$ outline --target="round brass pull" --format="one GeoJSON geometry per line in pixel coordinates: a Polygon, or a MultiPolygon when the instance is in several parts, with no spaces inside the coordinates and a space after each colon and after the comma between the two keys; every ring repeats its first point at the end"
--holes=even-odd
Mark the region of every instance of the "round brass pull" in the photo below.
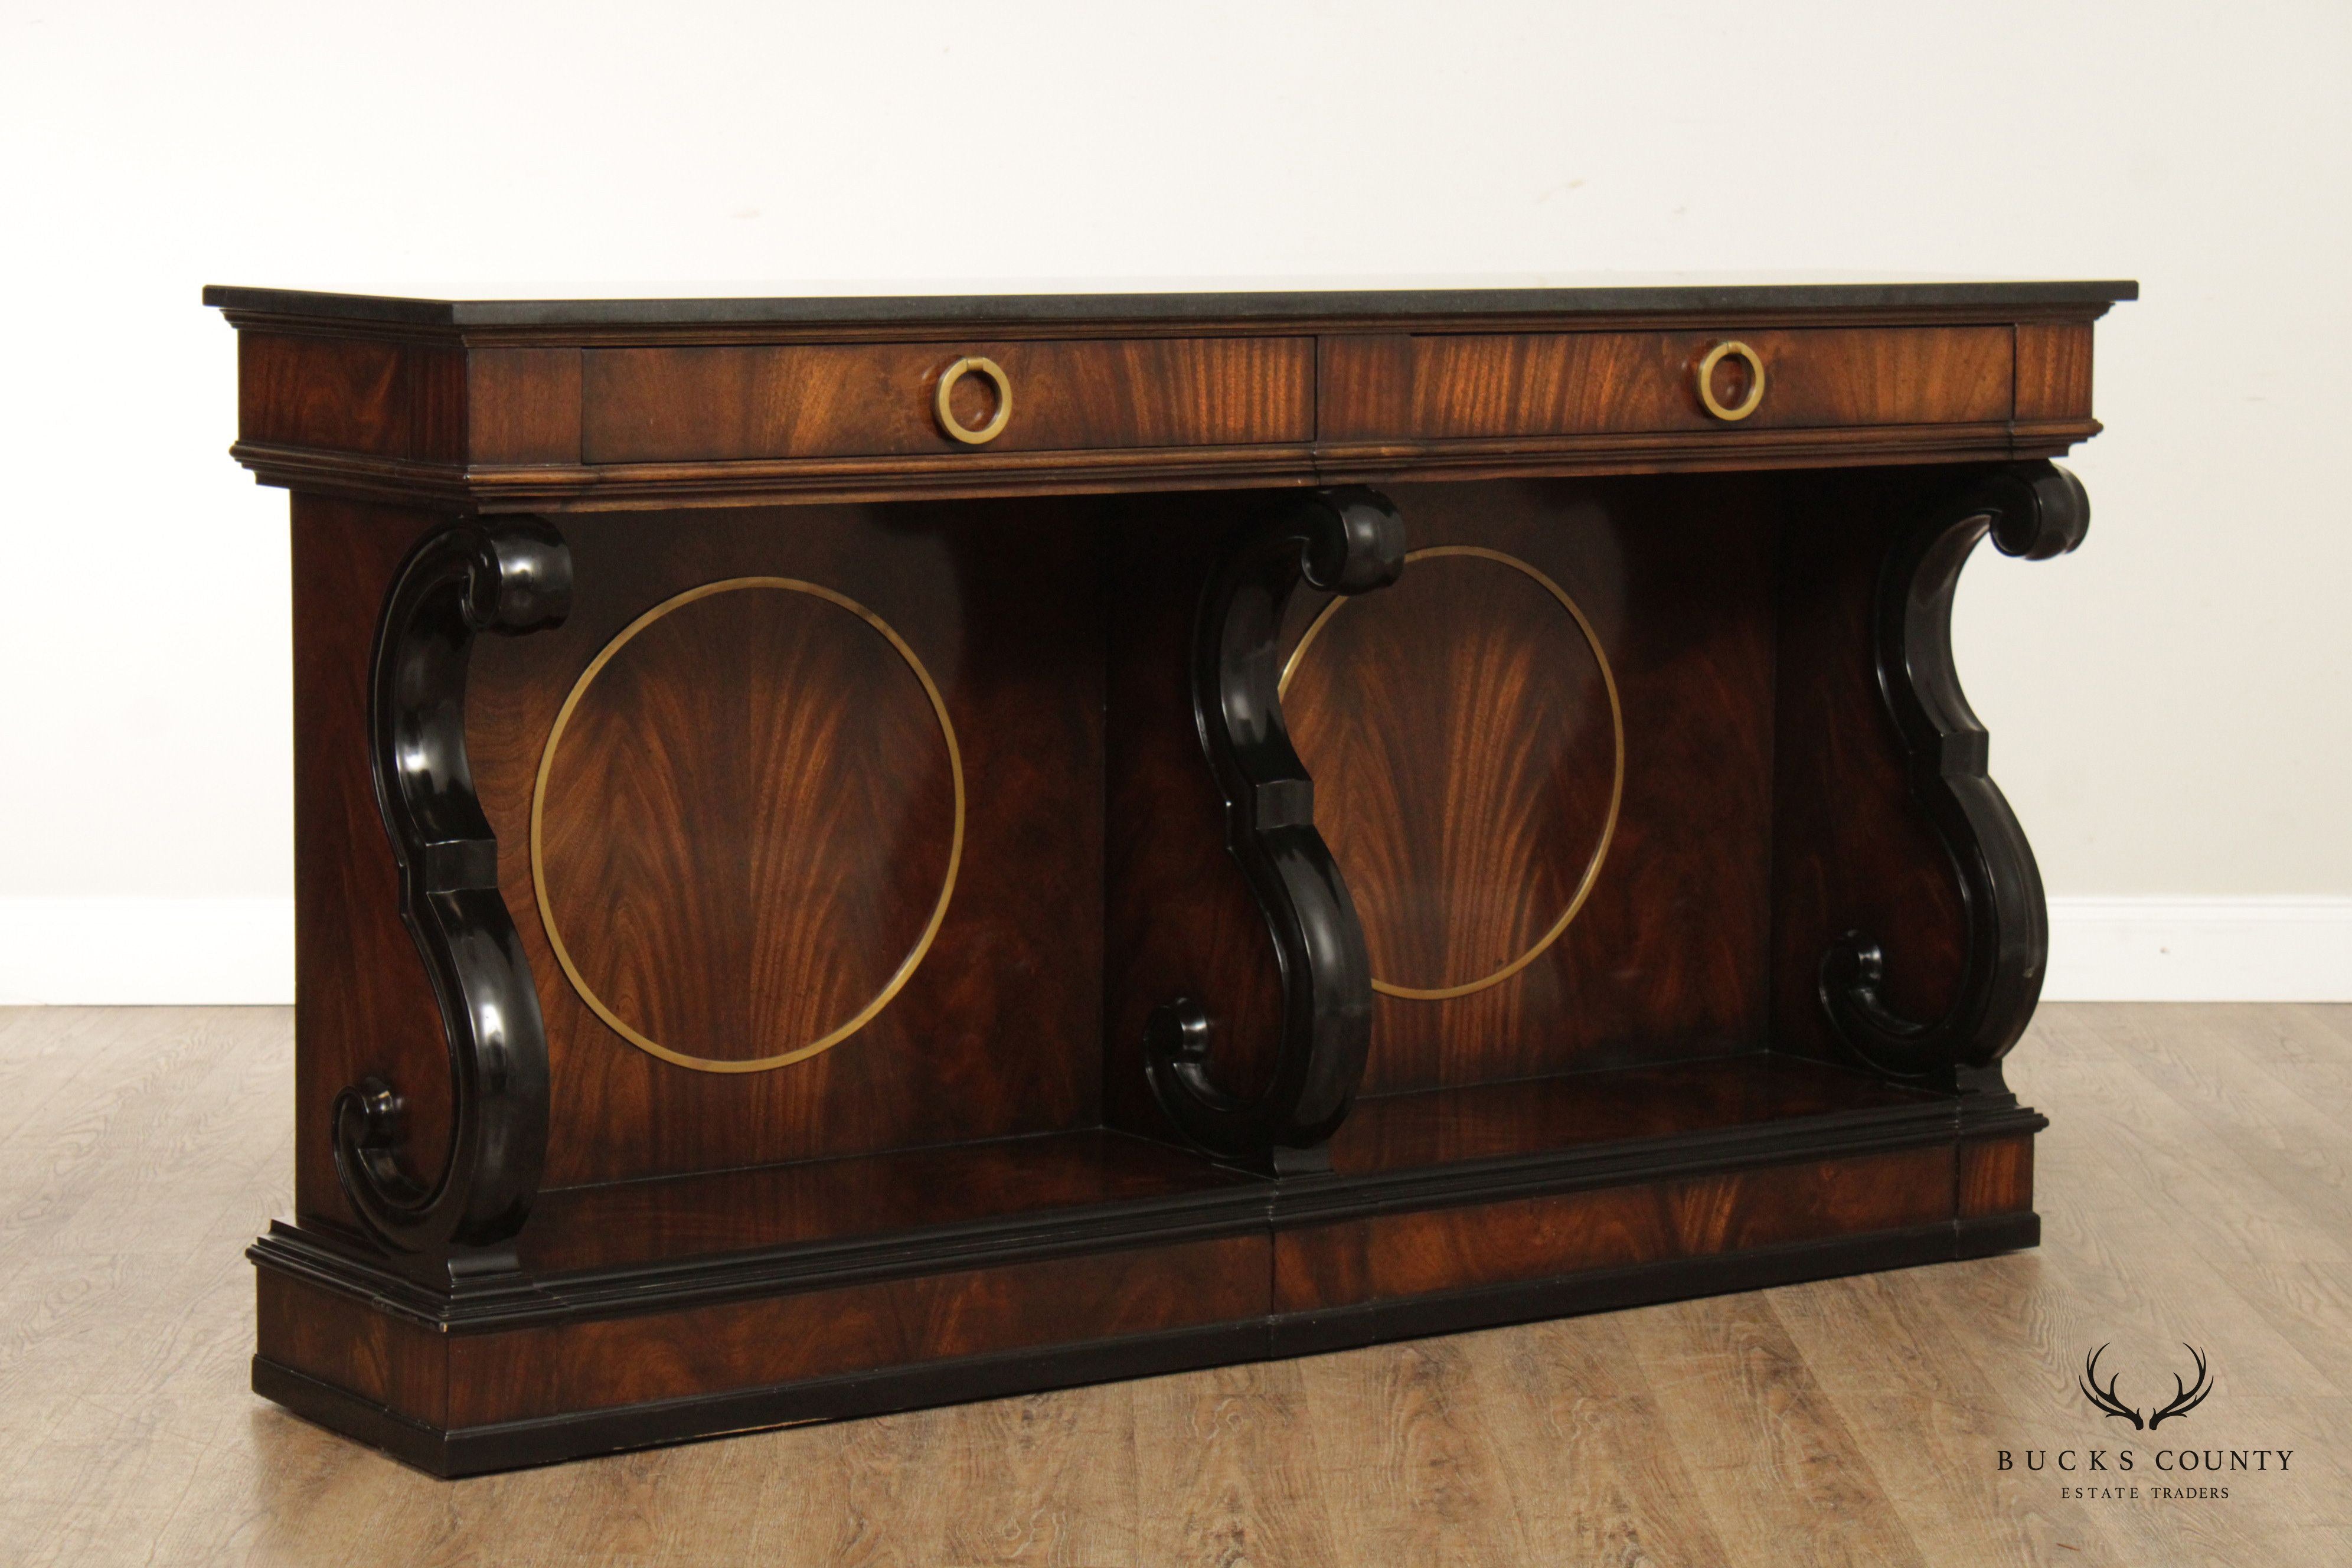
{"type": "Polygon", "coordinates": [[[1699,362],[1696,374],[1697,394],[1707,414],[1729,423],[1746,419],[1758,409],[1765,393],[1766,371],[1759,355],[1745,342],[1728,340],[1715,346],[1699,362]],[[1733,355],[1746,363],[1750,380],[1746,395],[1737,405],[1727,405],[1717,397],[1713,384],[1714,372],[1723,360],[1733,355]]]}
{"type": "Polygon", "coordinates": [[[1000,435],[1008,424],[1013,399],[1008,377],[997,363],[987,357],[969,356],[955,361],[938,379],[933,400],[936,419],[943,433],[959,442],[977,446],[988,443],[1000,435]],[[950,400],[954,387],[965,375],[977,373],[993,384],[996,401],[995,414],[984,426],[975,429],[961,423],[953,412],[950,400]]]}

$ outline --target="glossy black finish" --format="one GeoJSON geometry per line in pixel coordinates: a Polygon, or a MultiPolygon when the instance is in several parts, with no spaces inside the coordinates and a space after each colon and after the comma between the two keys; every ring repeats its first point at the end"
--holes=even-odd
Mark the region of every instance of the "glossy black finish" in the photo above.
{"type": "Polygon", "coordinates": [[[453,1109],[450,1157],[440,1173],[427,1182],[403,1169],[398,1156],[401,1092],[376,1077],[344,1089],[333,1102],[335,1163],[342,1183],[368,1229],[395,1251],[445,1263],[452,1253],[499,1247],[520,1229],[538,1188],[546,1152],[549,1086],[547,1045],[533,977],[499,887],[497,842],[476,795],[466,748],[465,700],[472,642],[484,630],[513,635],[561,624],[571,599],[571,555],[555,531],[535,519],[488,526],[460,521],[426,536],[408,556],[389,589],[376,633],[370,693],[370,745],[379,807],[399,867],[402,915],[429,973],[449,1047],[453,1109]]]}
{"type": "Polygon", "coordinates": [[[1246,1101],[1228,1094],[1208,1077],[1209,1015],[1196,999],[1177,997],[1155,1010],[1146,1026],[1146,1068],[1154,1094],[1180,1131],[1212,1153],[1249,1168],[1280,1173],[1328,1168],[1325,1143],[1347,1115],[1370,1047],[1372,991],[1364,936],[1351,897],[1314,822],[1313,785],[1289,739],[1279,700],[1279,640],[1286,607],[1302,581],[1320,590],[1353,595],[1393,584],[1403,570],[1404,526],[1392,505],[1370,489],[1347,489],[1315,493],[1240,530],[1205,586],[1195,626],[1192,679],[1195,714],[1212,773],[1226,804],[1227,840],[1268,921],[1282,974],[1283,1021],[1276,1067],[1263,1091],[1246,1101]]]}
{"type": "Polygon", "coordinates": [[[427,298],[218,285],[204,289],[204,304],[224,310],[415,325],[586,326],[675,324],[1008,323],[1118,320],[1176,321],[1770,310],[2007,308],[2098,304],[2137,299],[2138,284],[2121,280],[1979,281],[1753,285],[1669,284],[1542,289],[1480,288],[1010,295],[534,300],[427,298]]]}
{"type": "Polygon", "coordinates": [[[1967,957],[1956,996],[1941,1018],[1922,1022],[1896,1015],[1879,995],[1887,957],[1869,934],[1852,931],[1832,945],[1819,966],[1819,993],[1836,1035],[1854,1054],[1883,1073],[1948,1086],[1999,1088],[1997,1063],[2022,1034],[2041,994],[2048,949],[2047,912],[2038,867],[2014,812],[1987,773],[1988,737],[1963,694],[1953,663],[1949,620],[1959,574],[1974,547],[1989,531],[2002,553],[2038,561],[2068,553],[2084,538],[2090,516],[2086,491],[2071,473],[2043,460],[1997,470],[1896,538],[1881,572],[1875,613],[1876,664],[1881,694],[1909,759],[1912,791],[1949,854],[1967,916],[1967,957]]]}

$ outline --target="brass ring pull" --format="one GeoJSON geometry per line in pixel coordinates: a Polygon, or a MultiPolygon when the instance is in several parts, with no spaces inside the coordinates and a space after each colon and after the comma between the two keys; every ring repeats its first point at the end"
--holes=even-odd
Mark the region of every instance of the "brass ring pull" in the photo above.
{"type": "Polygon", "coordinates": [[[936,419],[943,433],[958,441],[973,446],[987,444],[1001,434],[1009,421],[1013,398],[1008,377],[997,363],[987,357],[969,356],[955,361],[938,379],[933,402],[936,419]],[[980,374],[993,384],[996,399],[995,413],[984,426],[975,429],[961,423],[950,405],[953,388],[968,374],[980,374]]]}
{"type": "Polygon", "coordinates": [[[1706,413],[1727,423],[1744,420],[1757,410],[1765,393],[1766,370],[1759,355],[1745,342],[1728,340],[1715,346],[1700,361],[1696,373],[1696,390],[1706,413]],[[1735,406],[1727,406],[1716,396],[1712,378],[1717,366],[1727,356],[1736,356],[1746,363],[1749,373],[1749,384],[1744,398],[1735,406]]]}

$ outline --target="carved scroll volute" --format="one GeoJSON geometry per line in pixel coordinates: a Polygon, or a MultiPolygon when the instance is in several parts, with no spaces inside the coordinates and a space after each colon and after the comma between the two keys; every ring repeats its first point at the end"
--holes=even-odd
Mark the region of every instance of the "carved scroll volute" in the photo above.
{"type": "Polygon", "coordinates": [[[2090,519],[2087,494],[2075,476],[2045,460],[2000,470],[1896,540],[1882,570],[1875,613],[1875,659],[1882,697],[1908,757],[1911,788],[1950,857],[1966,916],[1965,958],[1956,994],[1941,1018],[1923,1023],[1897,1016],[1880,997],[1887,957],[1873,936],[1852,931],[1832,944],[1820,965],[1820,995],[1836,1034],[1858,1056],[1883,1073],[1949,1086],[1998,1083],[1998,1063],[2021,1035],[2040,997],[2047,961],[2048,924],[2042,885],[2032,850],[2010,805],[1987,773],[1988,736],[1965,698],[1954,668],[1950,627],[1954,593],[1967,558],[1989,531],[2002,553],[2039,561],[2067,553],[2082,542],[2090,519]]]}
{"type": "Polygon", "coordinates": [[[539,1187],[547,1142],[549,1069],[544,1027],[529,963],[498,886],[498,844],[476,796],[466,748],[465,707],[470,650],[481,631],[514,635],[560,624],[570,605],[571,557],[560,535],[540,520],[455,522],[421,541],[397,572],[376,629],[370,697],[370,742],[378,803],[399,868],[402,915],[427,970],[447,1041],[452,1103],[450,1152],[442,1172],[427,1182],[404,1170],[397,1155],[404,1090],[373,1078],[343,1089],[333,1101],[333,1150],[341,1183],[365,1226],[396,1251],[436,1257],[497,1247],[519,1231],[539,1187]]]}
{"type": "Polygon", "coordinates": [[[1209,1075],[1210,1025],[1207,1008],[1194,998],[1177,998],[1154,1010],[1146,1026],[1145,1070],[1160,1105],[1184,1135],[1223,1160],[1274,1173],[1328,1168],[1328,1140],[1344,1120],[1360,1079],[1370,1041],[1372,997],[1370,963],[1357,909],[1313,820],[1313,785],[1289,739],[1279,700],[1279,638],[1286,609],[1299,584],[1348,595],[1395,583],[1403,567],[1404,530],[1394,506],[1370,489],[1347,489],[1315,493],[1237,532],[1204,589],[1195,625],[1192,674],[1195,716],[1212,774],[1226,805],[1227,842],[1267,920],[1281,975],[1282,1019],[1274,1068],[1263,1089],[1245,1100],[1221,1089],[1209,1075]]]}

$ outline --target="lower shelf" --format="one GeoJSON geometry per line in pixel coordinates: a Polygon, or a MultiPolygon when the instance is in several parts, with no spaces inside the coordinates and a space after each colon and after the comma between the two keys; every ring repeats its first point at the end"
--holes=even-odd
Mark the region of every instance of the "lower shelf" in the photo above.
{"type": "Polygon", "coordinates": [[[2042,1121],[2005,1096],[1915,1093],[1800,1060],[1759,1055],[1366,1101],[1335,1144],[1332,1173],[1273,1181],[1243,1176],[1158,1144],[1100,1131],[547,1195],[518,1247],[517,1266],[482,1290],[436,1295],[336,1238],[281,1225],[257,1243],[259,1337],[254,1386],[289,1408],[441,1476],[473,1473],[685,1438],[1309,1352],[1821,1277],[1969,1257],[2035,1243],[2030,1146],[2042,1121]]]}

